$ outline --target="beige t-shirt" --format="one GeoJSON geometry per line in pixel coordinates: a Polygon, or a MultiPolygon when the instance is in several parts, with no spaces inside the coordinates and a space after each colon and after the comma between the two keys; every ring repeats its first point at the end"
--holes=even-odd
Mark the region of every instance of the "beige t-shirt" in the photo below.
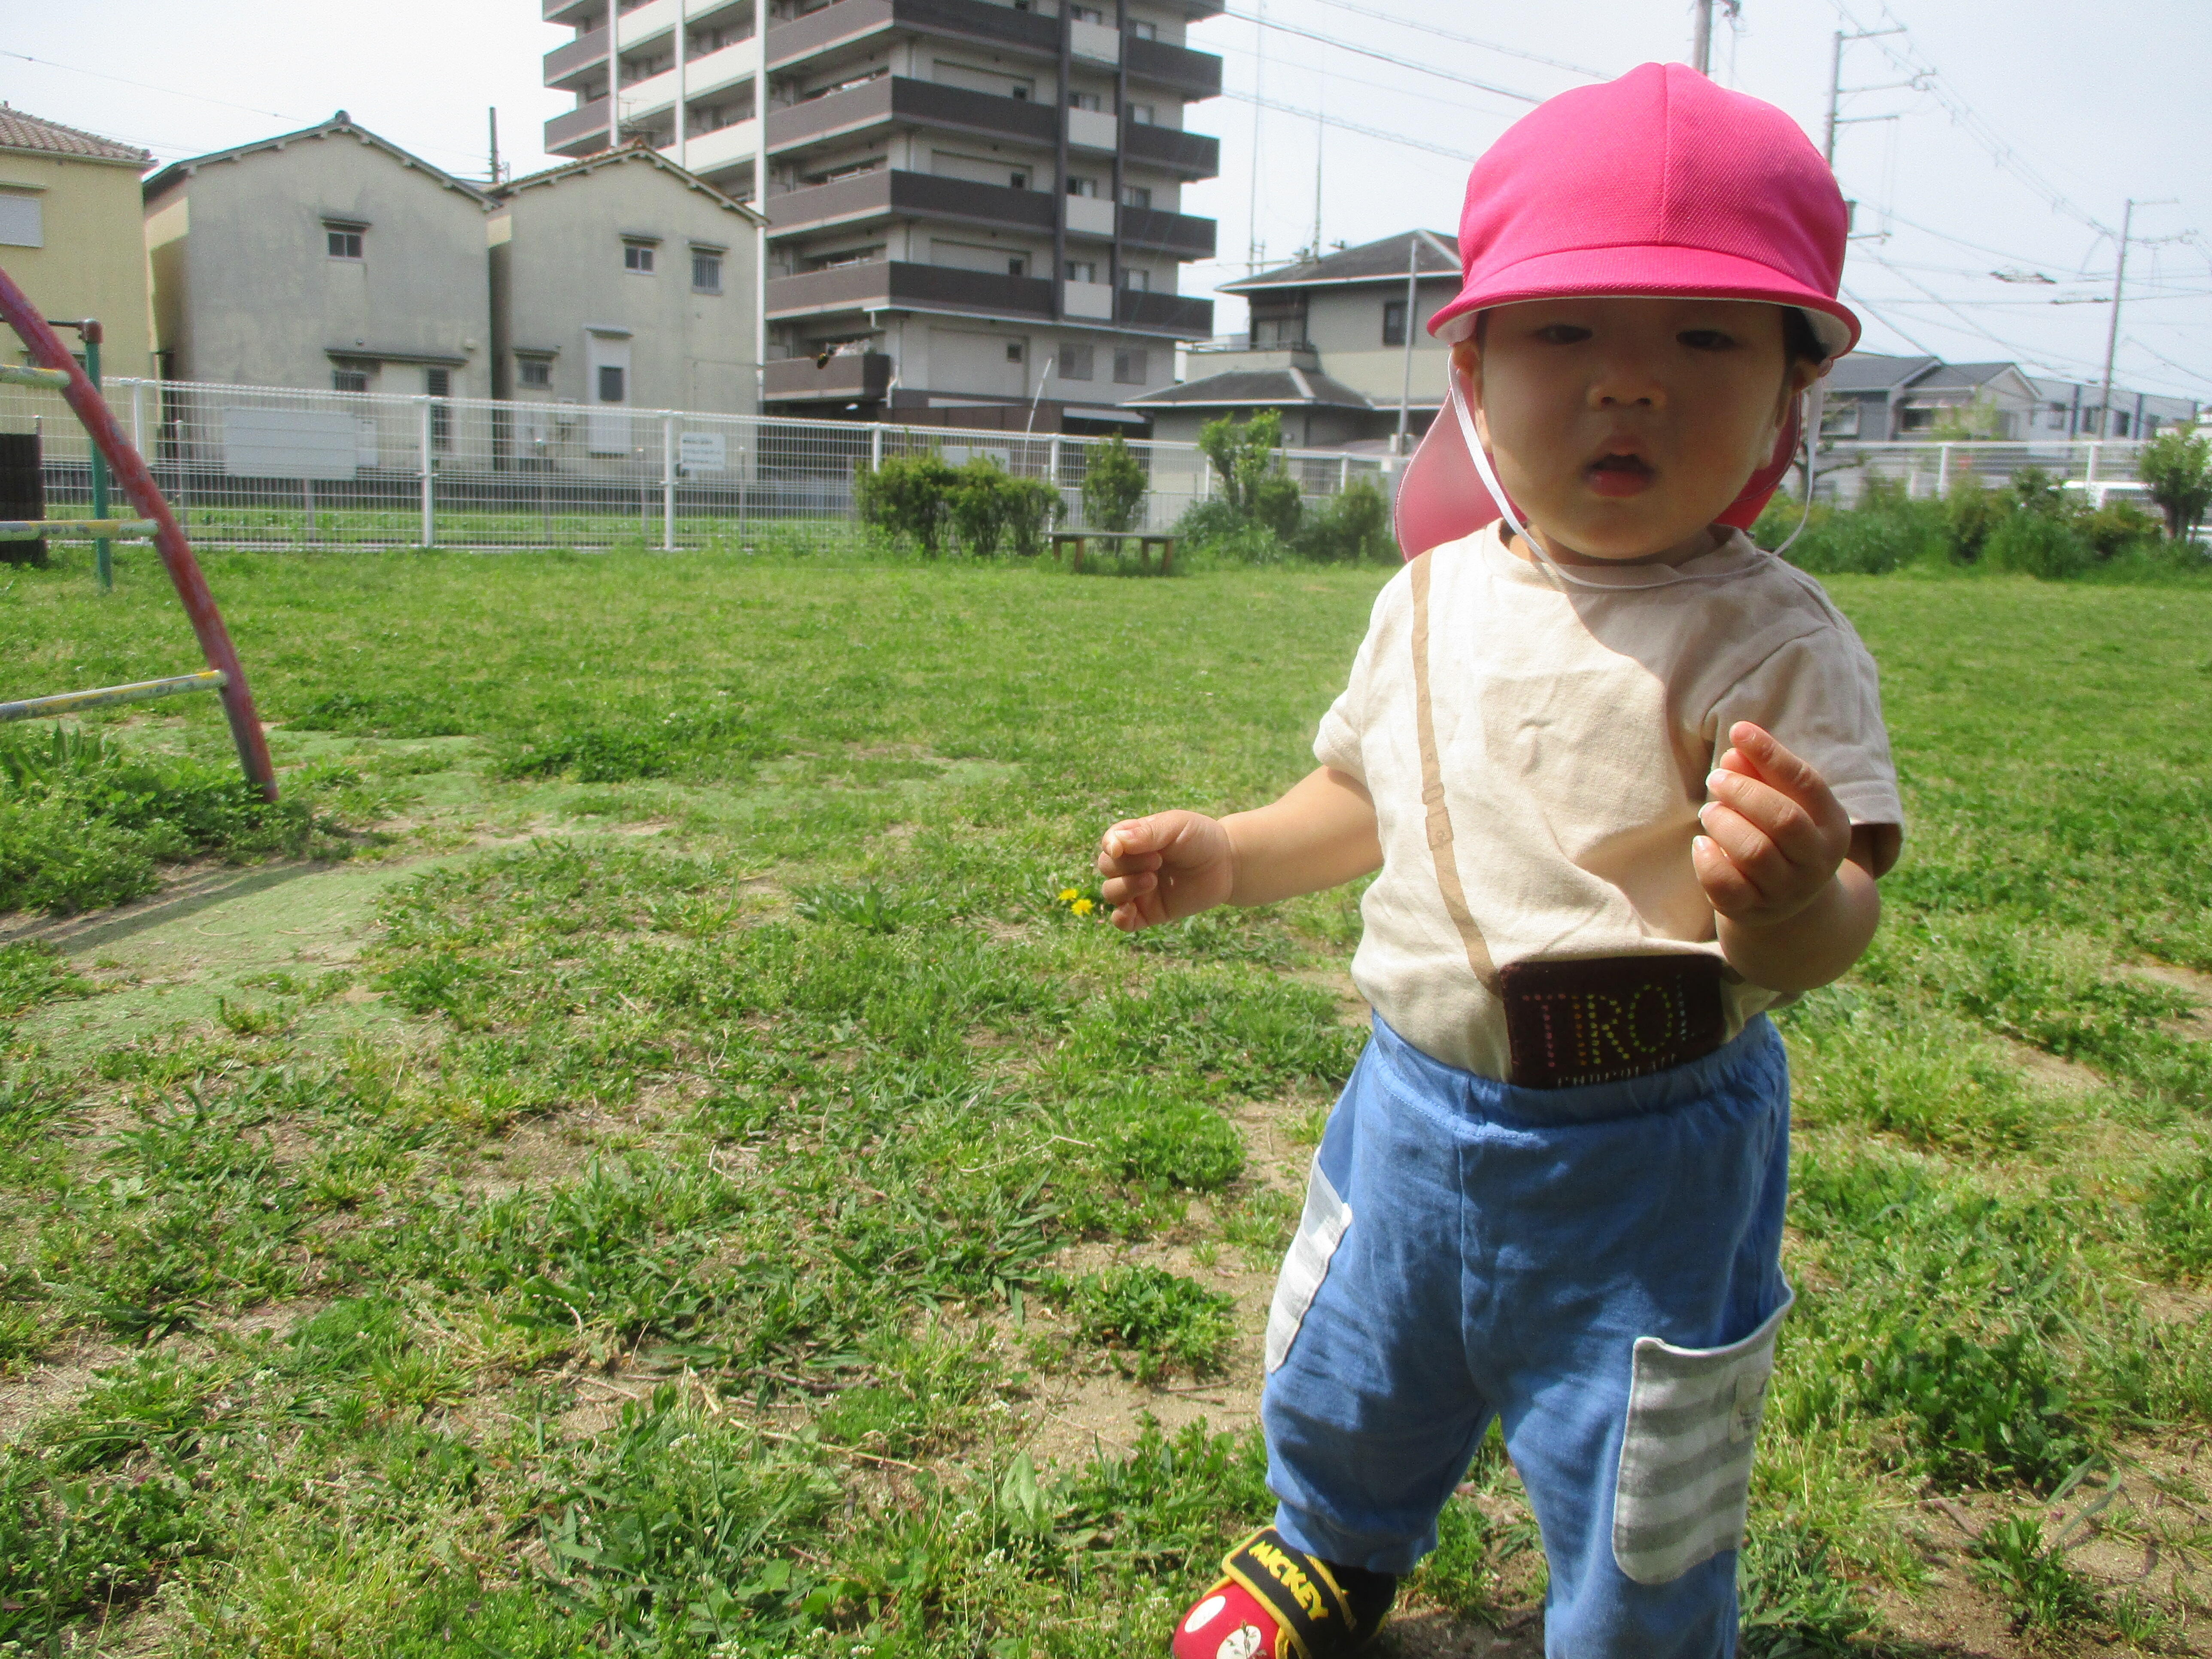
{"type": "MultiPolygon", "coordinates": [[[[1430,553],[1430,684],[1437,756],[1467,905],[1495,962],[1704,951],[1717,956],[1716,917],[1694,874],[1690,852],[1711,772],[1735,720],[1753,720],[1819,769],[1855,823],[1903,823],[1872,657],[1817,582],[1741,536],[1680,567],[1574,567],[1570,584],[1512,555],[1495,526],[1430,553]]],[[[1503,1006],[1475,975],[1443,899],[1429,845],[1415,714],[1411,586],[1403,571],[1379,594],[1347,688],[1323,718],[1313,750],[1320,762],[1361,778],[1375,800],[1384,866],[1363,900],[1364,933],[1352,967],[1355,984],[1395,1030],[1439,1060],[1495,1079],[1510,1075],[1503,1006]]],[[[1729,974],[1723,988],[1729,1035],[1779,998],[1729,974]]]]}

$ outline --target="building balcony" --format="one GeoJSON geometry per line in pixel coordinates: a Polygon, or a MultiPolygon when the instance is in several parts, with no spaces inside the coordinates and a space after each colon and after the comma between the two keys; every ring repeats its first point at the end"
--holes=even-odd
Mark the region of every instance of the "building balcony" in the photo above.
{"type": "Polygon", "coordinates": [[[643,0],[643,3],[625,3],[625,0],[611,0],[618,15],[618,31],[624,50],[633,50],[641,44],[672,31],[678,17],[678,0],[643,0]]]}
{"type": "Polygon", "coordinates": [[[1121,149],[1127,159],[1161,168],[1188,181],[1217,177],[1219,172],[1219,141],[1214,137],[1170,127],[1124,121],[1121,149]]]}
{"type": "Polygon", "coordinates": [[[867,352],[833,356],[819,368],[811,356],[772,361],[764,365],[764,397],[769,402],[879,400],[888,394],[893,361],[886,353],[867,352]]]}
{"type": "Polygon", "coordinates": [[[609,146],[610,100],[604,96],[544,122],[544,149],[550,154],[578,156],[592,154],[609,146]]]}
{"type": "Polygon", "coordinates": [[[572,27],[587,15],[596,13],[604,15],[607,9],[608,0],[543,0],[542,15],[543,21],[572,27]]]}
{"type": "Polygon", "coordinates": [[[556,90],[574,91],[575,84],[592,71],[605,68],[608,54],[609,32],[604,26],[544,55],[544,85],[556,90]]]}
{"type": "Polygon", "coordinates": [[[1119,234],[1124,242],[1133,246],[1161,250],[1183,260],[1212,259],[1217,252],[1217,222],[1206,218],[1124,206],[1119,211],[1119,234]]]}
{"type": "Polygon", "coordinates": [[[1055,225],[1055,197],[1048,191],[1017,189],[904,170],[879,170],[769,198],[771,234],[781,234],[830,225],[902,216],[1030,230],[1049,235],[1055,225]]]}
{"type": "Polygon", "coordinates": [[[783,319],[841,312],[901,307],[960,312],[995,317],[1048,319],[1053,315],[1053,284],[1046,280],[922,264],[881,260],[772,279],[767,283],[767,314],[770,319],[783,319]]]}
{"type": "Polygon", "coordinates": [[[1127,71],[1130,81],[1167,88],[1186,100],[1210,99],[1221,94],[1223,63],[1219,57],[1190,50],[1165,42],[1132,37],[1126,43],[1127,71]]]}
{"type": "Polygon", "coordinates": [[[1117,296],[1116,319],[1122,326],[1166,334],[1185,339],[1203,339],[1212,337],[1213,307],[1212,301],[1173,295],[1125,289],[1117,296]]]}
{"type": "MultiPolygon", "coordinates": [[[[681,162],[691,172],[710,178],[754,161],[757,149],[757,123],[748,118],[720,129],[688,134],[681,162]]],[[[727,188],[727,181],[716,180],[718,187],[727,188]]],[[[673,159],[678,159],[671,149],[663,150],[673,159]]]]}
{"type": "MultiPolygon", "coordinates": [[[[769,143],[771,152],[780,152],[888,121],[1052,146],[1058,141],[1059,112],[1048,105],[904,77],[886,76],[858,88],[770,112],[769,118],[769,143]]],[[[877,0],[842,0],[826,10],[874,3],[877,0]]]]}
{"type": "Polygon", "coordinates": [[[739,82],[751,80],[758,69],[760,45],[757,38],[732,43],[718,50],[692,58],[685,65],[684,85],[686,99],[696,101],[739,82]]]}
{"type": "Polygon", "coordinates": [[[793,21],[772,26],[768,33],[769,63],[772,70],[806,58],[827,48],[848,44],[896,27],[1048,58],[1057,58],[1060,36],[1058,19],[976,0],[838,0],[833,4],[793,21]]]}

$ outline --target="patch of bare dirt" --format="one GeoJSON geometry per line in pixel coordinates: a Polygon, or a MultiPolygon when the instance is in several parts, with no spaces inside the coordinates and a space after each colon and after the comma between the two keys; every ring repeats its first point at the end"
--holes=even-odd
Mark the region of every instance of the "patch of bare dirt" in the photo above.
{"type": "Polygon", "coordinates": [[[26,1427],[49,1411],[67,1405],[86,1391],[98,1370],[121,1362],[130,1352],[121,1346],[81,1335],[70,1347],[52,1350],[45,1361],[15,1376],[0,1378],[0,1446],[12,1442],[26,1427]]]}

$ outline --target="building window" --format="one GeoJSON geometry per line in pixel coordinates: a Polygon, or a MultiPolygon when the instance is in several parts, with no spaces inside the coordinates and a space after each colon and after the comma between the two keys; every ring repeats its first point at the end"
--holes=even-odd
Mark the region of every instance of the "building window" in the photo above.
{"type": "Polygon", "coordinates": [[[1079,5],[1070,6],[1070,15],[1074,21],[1103,26],[1104,21],[1103,13],[1100,9],[1079,5]]]}
{"type": "Polygon", "coordinates": [[[623,243],[623,265],[627,271],[640,274],[653,274],[655,265],[653,244],[643,241],[628,240],[623,243]]]}
{"type": "Polygon", "coordinates": [[[1006,343],[1006,358],[1009,363],[1020,363],[1025,362],[1025,349],[1023,341],[1011,340],[1006,343]]]}
{"type": "Polygon", "coordinates": [[[1157,117],[1156,106],[1150,103],[1131,103],[1126,106],[1131,124],[1149,125],[1156,124],[1157,117]]]}
{"type": "Polygon", "coordinates": [[[1101,110],[1101,97],[1097,93],[1070,90],[1066,95],[1068,108],[1096,112],[1101,110]]]}
{"type": "Polygon", "coordinates": [[[1125,266],[1121,272],[1122,286],[1126,290],[1139,292],[1149,291],[1151,274],[1149,270],[1139,267],[1125,266]]]}
{"type": "Polygon", "coordinates": [[[722,256],[718,252],[695,250],[692,253],[692,286],[695,292],[718,295],[722,292],[722,256]]]}
{"type": "Polygon", "coordinates": [[[1382,342],[1384,346],[1403,347],[1407,339],[1407,307],[1404,300],[1385,301],[1382,315],[1382,342]]]}
{"type": "Polygon", "coordinates": [[[445,368],[428,368],[424,375],[424,391],[433,400],[430,405],[430,433],[434,450],[444,451],[451,447],[451,410],[444,400],[451,397],[451,370],[445,368]]]}
{"type": "Polygon", "coordinates": [[[1016,169],[1009,173],[1009,187],[1017,190],[1024,190],[1029,189],[1030,173],[1025,170],[1016,169]]]}
{"type": "Polygon", "coordinates": [[[43,247],[42,206],[40,198],[31,195],[0,194],[0,245],[31,247],[43,247]]]}
{"type": "Polygon", "coordinates": [[[1090,343],[1066,343],[1062,346],[1059,372],[1060,378],[1069,380],[1089,381],[1095,378],[1095,347],[1090,343]]]}
{"type": "Polygon", "coordinates": [[[1152,205],[1151,188],[1147,186],[1125,185],[1123,194],[1123,204],[1127,207],[1141,210],[1150,210],[1152,205]]]}
{"type": "Polygon", "coordinates": [[[1141,386],[1148,382],[1149,351],[1143,349],[1117,349],[1115,353],[1114,368],[1114,381],[1119,385],[1141,386]]]}
{"type": "Polygon", "coordinates": [[[1140,21],[1131,23],[1131,33],[1138,39],[1153,40],[1158,39],[1158,27],[1156,23],[1140,21]]]}
{"type": "Polygon", "coordinates": [[[1063,272],[1064,279],[1069,282],[1094,284],[1097,282],[1097,261],[1070,259],[1064,263],[1063,272]]]}
{"type": "Polygon", "coordinates": [[[518,360],[517,380],[519,386],[538,388],[550,388],[551,363],[549,360],[539,358],[523,358],[518,360]]]}
{"type": "Polygon", "coordinates": [[[332,386],[334,390],[345,392],[366,392],[368,389],[369,374],[365,367],[341,365],[334,367],[332,374],[332,386]]]}
{"type": "Polygon", "coordinates": [[[1010,254],[1007,258],[1007,274],[1012,277],[1025,277],[1028,272],[1028,255],[1021,253],[1010,254]]]}
{"type": "Polygon", "coordinates": [[[622,404],[625,399],[625,369],[618,365],[600,365],[597,374],[597,392],[599,401],[605,404],[622,404]]]}
{"type": "Polygon", "coordinates": [[[1069,196],[1087,198],[1095,198],[1097,193],[1097,181],[1094,178],[1070,175],[1066,181],[1066,191],[1069,196]]]}
{"type": "Polygon", "coordinates": [[[355,260],[363,258],[363,232],[358,228],[325,227],[327,252],[330,258],[355,260]]]}

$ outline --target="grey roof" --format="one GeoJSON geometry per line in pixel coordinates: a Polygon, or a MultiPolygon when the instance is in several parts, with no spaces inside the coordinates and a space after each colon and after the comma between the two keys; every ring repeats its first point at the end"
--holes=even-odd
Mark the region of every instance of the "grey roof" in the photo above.
{"type": "Polygon", "coordinates": [[[482,187],[453,176],[353,122],[343,108],[329,120],[309,128],[174,162],[145,181],[143,189],[148,201],[201,167],[217,162],[237,161],[258,153],[282,149],[294,142],[351,135],[365,144],[383,150],[410,169],[419,171],[436,183],[470,197],[481,206],[490,203],[482,187]]]}
{"type": "Polygon", "coordinates": [[[1375,407],[1364,395],[1321,373],[1292,368],[1280,370],[1232,371],[1172,386],[1125,400],[1126,408],[1340,407],[1364,410],[1375,407]]]}
{"type": "Polygon", "coordinates": [[[1936,391],[1981,388],[2008,371],[2018,373],[2017,365],[2009,362],[1986,362],[1959,364],[1947,363],[1938,365],[1933,372],[1914,383],[1914,391],[1936,391]]]}
{"type": "Polygon", "coordinates": [[[1218,292],[1244,295],[1261,290],[1344,283],[1369,283],[1406,280],[1411,252],[1417,253],[1420,275],[1458,279],[1462,270],[1455,238],[1438,232],[1419,230],[1398,234],[1220,285],[1218,292]]]}
{"type": "Polygon", "coordinates": [[[44,119],[0,103],[0,149],[132,166],[142,170],[155,160],[149,151],[75,128],[44,119]]]}
{"type": "Polygon", "coordinates": [[[1942,366],[1938,358],[1925,356],[1908,357],[1853,351],[1838,361],[1826,378],[1826,391],[1830,395],[1894,391],[1913,383],[1922,375],[1942,366]]]}
{"type": "Polygon", "coordinates": [[[493,200],[503,202],[525,190],[550,186],[569,178],[585,175],[608,166],[644,161],[712,199],[716,204],[763,226],[769,222],[753,208],[732,198],[710,183],[660,154],[641,136],[619,146],[488,187],[487,193],[493,200]]]}

